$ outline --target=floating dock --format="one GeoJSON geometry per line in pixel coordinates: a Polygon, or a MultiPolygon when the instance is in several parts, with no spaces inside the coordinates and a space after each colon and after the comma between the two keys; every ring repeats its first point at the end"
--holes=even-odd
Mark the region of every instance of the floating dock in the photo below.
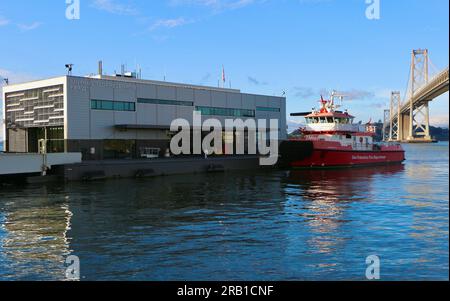
{"type": "Polygon", "coordinates": [[[81,163],[82,158],[81,153],[51,153],[47,154],[29,153],[0,153],[0,177],[23,175],[43,173],[44,175],[49,170],[56,166],[61,166],[66,164],[81,163]]]}
{"type": "Polygon", "coordinates": [[[6,182],[20,180],[30,183],[41,183],[59,181],[89,181],[120,178],[143,178],[170,175],[183,174],[210,173],[223,172],[233,170],[253,170],[263,168],[259,163],[260,157],[255,155],[235,156],[187,157],[178,157],[149,159],[115,160],[82,161],[80,153],[59,153],[43,155],[39,154],[18,154],[0,153],[0,181],[6,182]]]}
{"type": "Polygon", "coordinates": [[[208,173],[215,172],[224,172],[230,170],[248,170],[261,168],[259,161],[259,156],[235,156],[231,157],[189,157],[165,158],[142,160],[116,160],[86,161],[81,163],[71,164],[65,164],[60,172],[66,181],[89,181],[116,178],[140,178],[160,176],[182,174],[208,173]]]}

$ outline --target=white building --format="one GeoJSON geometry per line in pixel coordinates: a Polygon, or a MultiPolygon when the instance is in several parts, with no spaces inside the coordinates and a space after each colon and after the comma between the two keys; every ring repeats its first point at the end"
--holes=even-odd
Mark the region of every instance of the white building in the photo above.
{"type": "Polygon", "coordinates": [[[82,152],[83,159],[138,158],[143,148],[153,147],[160,148],[162,155],[168,147],[172,134],[169,130],[171,122],[178,118],[183,118],[192,123],[194,110],[202,112],[203,119],[214,117],[222,121],[227,118],[258,119],[267,119],[267,126],[270,119],[279,119],[279,139],[286,139],[286,98],[248,94],[236,90],[138,79],[134,77],[97,75],[92,77],[65,76],[5,86],[3,92],[4,152],[38,152],[38,140],[47,138],[47,152],[82,152]]]}

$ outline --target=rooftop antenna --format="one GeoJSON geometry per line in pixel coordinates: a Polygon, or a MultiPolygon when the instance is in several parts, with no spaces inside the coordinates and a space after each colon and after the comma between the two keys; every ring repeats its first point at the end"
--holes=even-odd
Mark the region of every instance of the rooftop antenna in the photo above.
{"type": "Polygon", "coordinates": [[[9,85],[9,79],[7,78],[3,78],[3,82],[4,81],[6,85],[9,85]]]}
{"type": "Polygon", "coordinates": [[[65,67],[67,70],[67,75],[72,75],[73,65],[74,64],[69,63],[71,64],[66,64],[65,67]]]}
{"type": "Polygon", "coordinates": [[[101,77],[103,74],[103,63],[101,59],[98,63],[98,73],[101,77]]]}
{"type": "Polygon", "coordinates": [[[137,79],[141,79],[140,73],[141,71],[140,65],[138,63],[136,66],[136,75],[137,79]]]}

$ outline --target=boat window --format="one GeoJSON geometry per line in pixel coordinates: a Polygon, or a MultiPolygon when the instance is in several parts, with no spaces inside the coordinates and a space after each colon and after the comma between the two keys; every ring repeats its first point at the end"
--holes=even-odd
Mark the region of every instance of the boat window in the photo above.
{"type": "Polygon", "coordinates": [[[327,120],[328,123],[333,123],[333,118],[332,117],[328,117],[327,120]]]}
{"type": "Polygon", "coordinates": [[[351,139],[353,137],[349,134],[347,134],[346,137],[347,139],[351,139]]]}

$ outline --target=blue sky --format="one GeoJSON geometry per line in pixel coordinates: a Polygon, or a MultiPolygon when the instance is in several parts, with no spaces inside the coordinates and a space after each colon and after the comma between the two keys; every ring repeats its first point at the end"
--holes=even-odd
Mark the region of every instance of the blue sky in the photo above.
{"type": "MultiPolygon", "coordinates": [[[[122,63],[133,69],[138,63],[142,68],[144,78],[162,80],[165,73],[168,81],[216,86],[223,65],[233,88],[238,88],[245,92],[279,95],[286,90],[288,112],[309,110],[320,97],[320,91],[336,89],[347,93],[353,97],[346,104],[359,120],[381,119],[391,90],[405,91],[408,77],[411,49],[429,48],[431,61],[439,69],[448,66],[449,48],[449,2],[445,0],[380,0],[381,16],[379,20],[368,20],[365,13],[367,6],[364,0],[111,0],[80,0],[80,20],[66,20],[66,0],[1,0],[0,5],[0,76],[7,77],[13,82],[65,74],[64,63],[75,63],[74,74],[85,75],[96,72],[96,61],[102,58],[107,74],[119,70],[122,63]]],[[[449,106],[447,93],[431,103],[432,124],[448,126],[449,106]]]]}

